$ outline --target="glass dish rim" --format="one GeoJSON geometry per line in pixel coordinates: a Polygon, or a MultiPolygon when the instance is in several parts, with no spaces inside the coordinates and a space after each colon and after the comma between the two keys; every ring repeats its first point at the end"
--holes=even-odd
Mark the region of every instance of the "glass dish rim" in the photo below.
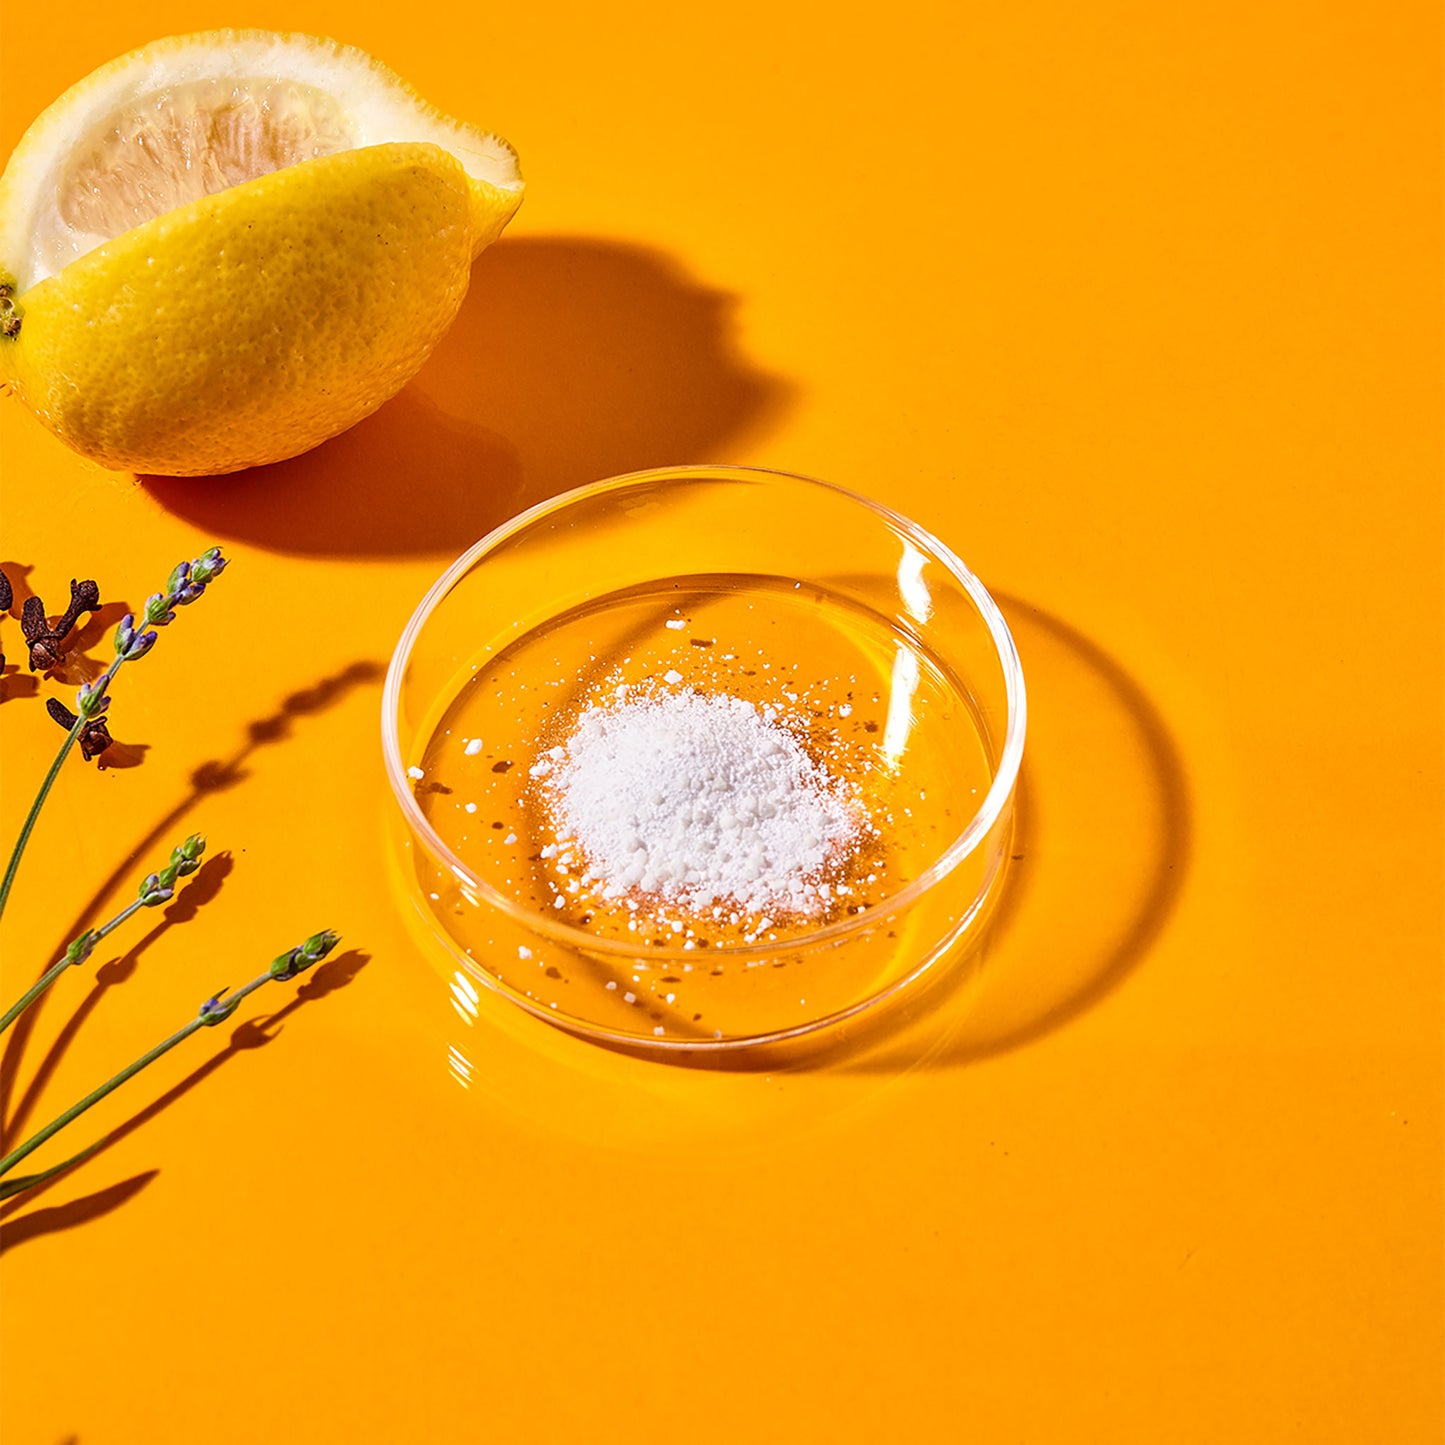
{"type": "Polygon", "coordinates": [[[602,494],[660,481],[711,476],[723,481],[779,480],[820,489],[865,508],[945,567],[966,591],[984,622],[1003,673],[1008,714],[998,766],[985,798],[959,833],[934,862],[898,891],[858,914],[787,940],[728,947],[728,958],[747,959],[837,942],[907,908],[946,877],[985,840],[1012,796],[1023,754],[1027,707],[1022,668],[1010,630],[995,601],[977,577],[945,543],[895,509],[852,490],[802,474],[745,465],[699,463],[643,469],[577,487],[537,503],[499,524],[465,551],[433,583],[414,610],[390,657],[381,700],[383,762],[391,792],[411,833],[475,897],[530,930],[574,949],[647,963],[692,961],[692,951],[609,940],[548,918],[473,876],[433,829],[415,799],[399,744],[399,722],[402,679],[413,649],[431,615],[459,581],[492,550],[545,517],[602,494]]]}

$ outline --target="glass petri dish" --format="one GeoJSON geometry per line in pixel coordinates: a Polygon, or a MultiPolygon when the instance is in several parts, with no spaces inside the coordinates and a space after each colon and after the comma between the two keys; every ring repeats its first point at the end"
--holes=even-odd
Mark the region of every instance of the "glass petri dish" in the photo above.
{"type": "MultiPolygon", "coordinates": [[[[551,1023],[602,1042],[662,1054],[719,1054],[839,1033],[971,955],[1003,879],[1025,731],[1025,683],[1009,629],[988,592],[947,546],[896,512],[864,497],[805,477],[731,466],[687,466],[631,474],[578,489],[525,511],[478,542],[437,579],[396,645],[384,688],[382,730],[400,883],[460,1001],[472,1012],[484,987],[551,1023]],[[837,827],[821,852],[794,857],[786,889],[767,870],[745,886],[712,878],[682,893],[625,868],[576,821],[607,815],[614,784],[620,808],[648,788],[635,728],[657,744],[658,801],[679,778],[674,721],[722,716],[788,759],[792,791],[776,797],[787,825],[826,798],[837,827]],[[611,727],[612,753],[584,748],[611,727]],[[624,722],[634,747],[617,745],[624,722]]],[[[673,837],[685,854],[713,837],[706,821],[673,837]]]]}

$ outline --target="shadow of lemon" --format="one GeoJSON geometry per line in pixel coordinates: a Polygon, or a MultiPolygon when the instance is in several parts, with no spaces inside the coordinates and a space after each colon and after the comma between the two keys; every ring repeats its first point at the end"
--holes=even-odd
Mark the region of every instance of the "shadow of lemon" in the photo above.
{"type": "Polygon", "coordinates": [[[414,382],[372,416],[302,457],[215,479],[142,477],[140,483],[162,506],[217,537],[299,555],[454,556],[508,517],[559,492],[622,472],[675,463],[726,460],[786,406],[788,387],[752,366],[735,346],[731,295],[698,284],[664,254],[634,246],[584,237],[525,237],[501,241],[481,256],[460,315],[414,382]]]}

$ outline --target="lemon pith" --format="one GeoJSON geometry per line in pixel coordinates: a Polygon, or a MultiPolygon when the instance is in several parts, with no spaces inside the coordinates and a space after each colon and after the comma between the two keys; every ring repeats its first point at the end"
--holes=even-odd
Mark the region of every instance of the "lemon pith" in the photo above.
{"type": "Polygon", "coordinates": [[[454,317],[467,290],[471,260],[500,232],[520,202],[522,183],[507,143],[439,115],[372,59],[331,42],[259,32],[218,32],[166,41],[113,62],[68,92],[27,132],[0,181],[0,281],[12,287],[0,303],[0,375],[42,422],[77,451],[109,467],[174,475],[219,473],[293,456],[355,423],[400,389],[425,360],[454,317]],[[188,154],[171,161],[151,133],[126,151],[128,130],[167,124],[188,154]],[[93,184],[99,174],[115,178],[109,194],[93,184]],[[250,93],[264,83],[267,105],[254,105],[250,93]],[[227,90],[227,60],[240,72],[227,90]]]}

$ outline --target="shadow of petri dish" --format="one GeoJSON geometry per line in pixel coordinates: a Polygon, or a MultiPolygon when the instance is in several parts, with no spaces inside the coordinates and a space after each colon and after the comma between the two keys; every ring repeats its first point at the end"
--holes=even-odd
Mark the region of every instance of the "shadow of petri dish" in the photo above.
{"type": "Polygon", "coordinates": [[[588,237],[545,236],[504,239],[480,256],[461,312],[412,385],[349,431],[300,457],[218,478],[139,478],[156,502],[215,536],[294,555],[381,557],[455,555],[516,512],[575,486],[649,466],[715,460],[761,432],[786,409],[790,387],[751,365],[735,344],[732,295],[697,283],[660,251],[588,237]]]}
{"type": "Polygon", "coordinates": [[[859,1100],[856,1085],[867,1079],[866,1093],[920,1071],[968,1065],[1044,1039],[1101,1002],[1143,962],[1170,919],[1187,878],[1191,848],[1191,813],[1183,763],[1162,717],[1143,689],[1109,653],[1066,622],[1014,596],[996,595],[1019,648],[1030,689],[1030,730],[1017,797],[1011,863],[993,918],[977,949],[940,971],[937,982],[882,1014],[869,1029],[791,1057],[742,1056],[737,1064],[753,1081],[726,1070],[667,1067],[615,1055],[527,1017],[457,979],[446,996],[446,1064],[457,1084],[497,1106],[518,1110],[517,1082],[535,1074],[539,1099],[556,1090],[558,1076],[572,1080],[566,1124],[539,1103],[536,1123],[606,1139],[615,1147],[703,1147],[757,1128],[803,1132],[859,1100]],[[831,1076],[832,1087],[799,1091],[758,1088],[762,1076],[792,1072],[831,1076]]]}
{"type": "Polygon", "coordinates": [[[1018,790],[1009,870],[995,914],[974,958],[949,975],[907,1015],[896,1016],[845,1056],[819,1062],[848,1070],[887,1072],[968,1064],[1043,1039],[1103,1001],[1147,956],[1173,912],[1186,880],[1191,852],[1191,812],[1184,765],[1161,714],[1140,685],[1107,651],[1064,621],[1014,596],[995,594],[1018,646],[1030,689],[1029,735],[1018,790]]]}

